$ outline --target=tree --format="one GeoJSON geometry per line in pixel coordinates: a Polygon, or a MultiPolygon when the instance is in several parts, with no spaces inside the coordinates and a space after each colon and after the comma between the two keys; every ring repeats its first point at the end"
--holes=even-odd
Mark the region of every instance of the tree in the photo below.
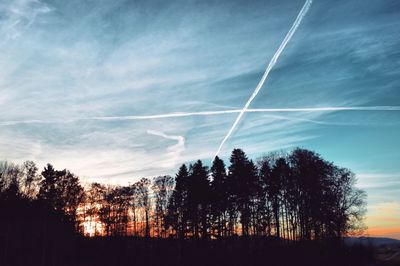
{"type": "Polygon", "coordinates": [[[225,165],[223,161],[217,156],[214,160],[211,169],[211,175],[212,179],[211,184],[211,215],[213,224],[215,224],[214,228],[216,231],[216,235],[220,238],[227,235],[226,225],[227,221],[226,221],[228,206],[228,192],[226,188],[227,175],[225,165]]]}
{"type": "Polygon", "coordinates": [[[186,165],[184,164],[180,167],[175,179],[175,186],[169,201],[168,207],[167,218],[167,225],[173,229],[176,233],[178,238],[184,239],[186,235],[187,223],[187,205],[188,185],[189,173],[186,165]]]}
{"type": "Polygon", "coordinates": [[[56,210],[57,187],[58,177],[59,179],[59,174],[54,168],[51,164],[47,164],[47,167],[45,167],[41,174],[43,178],[43,179],[40,184],[39,194],[38,195],[39,199],[44,201],[50,206],[55,208],[56,210]]]}
{"type": "MultiPolygon", "coordinates": [[[[349,169],[335,167],[335,180],[334,187],[330,190],[335,196],[336,204],[328,207],[336,210],[336,218],[332,221],[335,225],[334,236],[341,238],[342,236],[349,235],[358,234],[362,233],[365,228],[363,221],[366,211],[366,192],[355,187],[356,181],[355,175],[349,169]],[[336,208],[332,208],[334,205],[336,208]]],[[[328,221],[333,218],[331,217],[326,217],[328,221]]]]}
{"type": "Polygon", "coordinates": [[[112,197],[111,202],[113,227],[112,232],[113,235],[123,236],[127,235],[128,231],[129,210],[130,188],[128,187],[119,186],[112,189],[112,197]]]}
{"type": "Polygon", "coordinates": [[[297,217],[299,228],[299,234],[300,239],[316,239],[336,237],[341,237],[364,227],[362,222],[365,212],[365,192],[355,188],[355,175],[346,169],[340,168],[322,159],[320,155],[312,151],[301,149],[295,149],[289,156],[293,178],[298,190],[296,199],[298,212],[297,217]]]}
{"type": "Polygon", "coordinates": [[[137,236],[138,234],[137,222],[138,220],[138,205],[139,198],[137,186],[138,184],[136,183],[134,184],[132,184],[129,188],[129,192],[131,196],[129,199],[129,205],[132,212],[133,231],[133,235],[137,236]]]}
{"type": "Polygon", "coordinates": [[[79,205],[83,202],[84,198],[84,191],[83,187],[79,184],[79,178],[75,175],[67,170],[63,170],[61,175],[58,180],[58,192],[60,196],[59,199],[61,208],[71,221],[76,222],[77,212],[79,205]]]}
{"type": "Polygon", "coordinates": [[[106,187],[99,183],[92,183],[86,193],[86,205],[89,205],[84,211],[84,215],[89,217],[84,217],[84,221],[88,220],[86,225],[91,228],[83,229],[89,231],[89,234],[94,236],[103,234],[103,228],[98,224],[101,222],[100,217],[100,212],[102,207],[105,203],[104,202],[106,194],[106,187]]]}
{"type": "Polygon", "coordinates": [[[99,218],[102,223],[104,226],[106,235],[109,236],[114,233],[112,225],[114,224],[113,205],[113,188],[109,186],[105,188],[104,192],[101,193],[105,196],[103,196],[103,201],[100,208],[99,213],[99,218]]]}
{"type": "Polygon", "coordinates": [[[209,214],[210,184],[208,177],[207,167],[203,166],[203,165],[200,159],[190,167],[190,171],[189,178],[187,184],[187,202],[188,218],[192,228],[192,233],[195,238],[199,237],[200,231],[203,239],[207,239],[208,237],[209,226],[208,221],[209,214]]]}
{"type": "Polygon", "coordinates": [[[267,192],[272,206],[272,210],[275,224],[275,232],[277,237],[280,238],[281,236],[280,218],[281,210],[281,202],[283,202],[282,196],[283,186],[284,179],[287,177],[288,169],[286,162],[283,158],[279,158],[275,163],[270,175],[270,179],[266,181],[267,185],[267,192]]]}
{"type": "Polygon", "coordinates": [[[265,156],[259,163],[260,190],[261,188],[259,199],[260,197],[260,205],[259,205],[261,216],[258,223],[261,226],[260,231],[267,236],[271,236],[272,224],[272,211],[270,191],[270,181],[272,178],[271,176],[273,160],[270,156],[265,156]]]}
{"type": "MultiPolygon", "coordinates": [[[[152,236],[163,237],[174,236],[181,239],[190,237],[208,239],[229,237],[234,235],[249,236],[274,236],[284,240],[340,239],[344,236],[360,232],[364,228],[363,221],[365,210],[365,192],[357,188],[355,175],[350,170],[339,167],[325,160],[317,153],[303,149],[296,149],[289,153],[272,153],[262,158],[256,166],[241,149],[233,149],[230,159],[230,164],[227,171],[224,163],[220,158],[216,157],[210,170],[199,160],[188,168],[183,164],[174,178],[167,176],[154,177],[152,184],[149,178],[144,178],[130,186],[106,186],[94,182],[85,194],[78,177],[66,169],[57,170],[49,163],[38,176],[36,164],[29,161],[21,165],[0,161],[0,205],[4,211],[6,218],[0,219],[0,229],[9,227],[15,229],[21,218],[20,209],[25,209],[33,204],[43,215],[38,219],[28,216],[43,228],[50,228],[44,234],[63,226],[79,231],[83,224],[87,233],[90,229],[90,235],[105,234],[109,236],[123,236],[131,234],[148,238],[152,236]]],[[[11,233],[6,233],[8,242],[12,240],[11,233]]]]}
{"type": "Polygon", "coordinates": [[[142,178],[137,184],[137,189],[139,197],[139,206],[143,208],[145,213],[145,237],[148,238],[150,237],[150,226],[149,217],[151,209],[151,205],[149,195],[149,187],[151,183],[151,181],[147,178],[142,178]]]}
{"type": "Polygon", "coordinates": [[[165,230],[166,226],[166,222],[165,218],[167,215],[167,211],[168,203],[172,193],[173,189],[174,181],[171,176],[165,175],[167,176],[159,176],[154,178],[152,187],[155,197],[155,208],[154,219],[155,225],[157,232],[157,237],[162,237],[160,236],[166,237],[166,233],[165,230]]]}
{"type": "Polygon", "coordinates": [[[42,173],[43,179],[41,182],[38,197],[50,207],[57,211],[65,214],[68,220],[76,224],[78,229],[78,223],[76,223],[77,214],[77,210],[84,197],[84,191],[79,182],[79,178],[72,173],[65,169],[61,171],[54,170],[56,169],[49,163],[42,173]]]}
{"type": "Polygon", "coordinates": [[[21,181],[22,185],[22,189],[23,193],[27,198],[31,199],[35,198],[37,193],[38,193],[37,189],[41,178],[38,174],[38,168],[34,162],[32,161],[27,161],[23,163],[24,179],[21,181]]]}
{"type": "Polygon", "coordinates": [[[229,171],[227,185],[228,183],[228,189],[231,193],[230,198],[231,209],[237,207],[240,214],[240,220],[242,232],[242,235],[245,236],[249,235],[249,230],[251,215],[251,199],[254,195],[256,190],[256,186],[258,181],[257,170],[253,162],[249,161],[245,153],[240,149],[233,149],[230,159],[231,164],[229,167],[229,171]]]}
{"type": "Polygon", "coordinates": [[[7,162],[8,161],[0,162],[0,188],[1,196],[6,200],[14,200],[19,198],[22,194],[20,186],[21,180],[23,173],[20,166],[16,164],[7,162]]]}

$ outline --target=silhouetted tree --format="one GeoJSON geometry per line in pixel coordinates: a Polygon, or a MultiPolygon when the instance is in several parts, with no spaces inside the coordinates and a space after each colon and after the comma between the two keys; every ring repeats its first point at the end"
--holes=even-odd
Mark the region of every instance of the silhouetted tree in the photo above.
{"type": "Polygon", "coordinates": [[[8,161],[0,162],[0,190],[2,197],[6,200],[14,200],[21,196],[22,194],[20,186],[20,180],[23,174],[20,166],[16,164],[7,162],[8,161]]]}
{"type": "Polygon", "coordinates": [[[104,224],[105,232],[106,235],[109,236],[114,233],[113,232],[114,217],[113,213],[114,211],[113,204],[113,197],[114,197],[113,193],[113,189],[109,186],[104,188],[106,189],[102,192],[104,198],[103,198],[101,206],[99,211],[99,215],[100,221],[104,224]]]}
{"type": "Polygon", "coordinates": [[[197,238],[201,232],[202,238],[206,239],[208,238],[209,224],[208,220],[210,211],[209,203],[210,197],[210,183],[208,177],[208,173],[207,169],[199,159],[197,162],[193,164],[190,168],[190,172],[189,177],[187,184],[187,203],[188,217],[192,230],[192,235],[197,238]]]}
{"type": "MultiPolygon", "coordinates": [[[[42,197],[37,200],[35,196],[37,191],[39,191],[39,178],[36,166],[31,162],[27,162],[21,165],[5,163],[0,162],[0,208],[2,215],[5,219],[0,219],[0,264],[9,265],[25,265],[28,261],[24,258],[29,256],[31,264],[51,265],[57,260],[59,260],[69,252],[69,244],[74,235],[77,230],[74,223],[77,216],[76,207],[72,198],[80,196],[70,187],[75,182],[68,180],[71,176],[63,178],[54,183],[52,197],[50,197],[50,193],[45,193],[45,189],[41,187],[42,197]],[[47,201],[47,199],[52,199],[52,201],[47,201]]],[[[40,181],[40,187],[44,183],[40,181]]],[[[53,169],[54,177],[56,171],[53,169]]]]}
{"type": "Polygon", "coordinates": [[[138,214],[139,200],[138,183],[131,185],[130,188],[129,187],[131,198],[130,196],[129,203],[132,215],[133,229],[133,235],[138,236],[138,214]]]}
{"type": "Polygon", "coordinates": [[[291,199],[292,203],[297,201],[298,207],[298,215],[299,235],[300,239],[318,239],[330,237],[340,237],[356,229],[361,229],[361,221],[365,211],[364,207],[365,203],[365,193],[359,190],[354,187],[355,181],[354,174],[347,170],[338,168],[331,163],[324,160],[317,154],[311,151],[302,149],[295,149],[289,157],[291,168],[291,172],[295,181],[293,183],[297,184],[298,193],[295,193],[297,199],[291,199]]]}
{"type": "Polygon", "coordinates": [[[139,206],[143,208],[145,213],[145,236],[146,238],[150,237],[150,222],[149,217],[151,209],[151,205],[149,192],[149,188],[151,184],[151,181],[147,178],[143,178],[138,182],[137,187],[137,189],[139,197],[139,206]]]}
{"type": "Polygon", "coordinates": [[[100,219],[100,212],[105,200],[106,192],[106,187],[99,183],[92,183],[86,193],[86,198],[84,214],[85,215],[84,220],[90,228],[90,233],[94,235],[99,235],[103,233],[103,229],[100,225],[101,220],[100,219]]]}
{"type": "Polygon", "coordinates": [[[329,235],[333,235],[340,238],[341,237],[350,234],[361,234],[365,228],[363,221],[366,211],[366,192],[355,187],[356,181],[355,175],[349,169],[336,167],[334,169],[334,181],[333,186],[328,189],[334,197],[336,201],[332,201],[326,206],[327,210],[333,211],[335,215],[329,214],[325,217],[326,226],[330,229],[329,235]],[[335,229],[329,226],[330,224],[334,225],[335,229]]]}
{"type": "Polygon", "coordinates": [[[78,229],[79,226],[76,220],[77,216],[77,210],[84,197],[84,190],[79,182],[79,178],[67,170],[58,171],[49,163],[42,173],[43,179],[40,184],[39,194],[38,195],[39,199],[43,201],[57,211],[65,214],[67,219],[75,224],[78,229]]]}
{"type": "Polygon", "coordinates": [[[259,195],[260,203],[259,207],[260,209],[261,216],[258,223],[260,227],[260,230],[264,235],[271,236],[272,224],[272,210],[271,197],[269,191],[271,188],[270,184],[272,168],[271,164],[275,163],[269,156],[265,156],[260,162],[259,171],[260,182],[260,186],[261,190],[259,195]]]}
{"type": "Polygon", "coordinates": [[[129,213],[128,215],[130,204],[129,206],[130,192],[130,187],[125,187],[119,186],[112,189],[112,206],[113,214],[112,212],[113,224],[113,235],[123,236],[127,234],[128,227],[129,213]]]}
{"type": "Polygon", "coordinates": [[[276,162],[271,172],[270,179],[266,181],[267,187],[267,192],[272,206],[272,210],[275,224],[275,232],[278,239],[281,235],[281,225],[280,221],[281,209],[281,204],[283,201],[282,196],[284,179],[287,177],[288,170],[288,166],[283,158],[279,158],[276,162]]]}
{"type": "Polygon", "coordinates": [[[40,184],[40,187],[38,196],[40,200],[45,200],[48,205],[57,209],[57,197],[58,197],[57,192],[57,184],[59,176],[60,175],[54,168],[51,164],[47,164],[47,167],[45,167],[41,174],[43,178],[43,179],[40,184]]]}
{"type": "Polygon", "coordinates": [[[176,233],[178,238],[184,239],[186,234],[187,228],[187,219],[188,213],[187,207],[188,185],[189,173],[187,168],[185,164],[180,167],[175,179],[175,187],[170,198],[168,206],[167,222],[168,226],[173,228],[176,233]]]}
{"type": "Polygon", "coordinates": [[[211,174],[212,178],[211,185],[211,213],[212,221],[214,225],[214,230],[216,231],[216,235],[220,238],[223,236],[227,237],[227,231],[226,227],[227,225],[228,195],[227,185],[226,183],[227,179],[227,175],[225,165],[223,161],[217,156],[214,160],[211,169],[211,174]]]}
{"type": "Polygon", "coordinates": [[[168,204],[170,198],[172,194],[174,182],[173,178],[170,176],[159,176],[154,178],[152,188],[155,198],[155,204],[154,221],[157,232],[157,237],[162,237],[160,236],[166,237],[166,232],[165,228],[167,227],[166,220],[168,204]]]}
{"type": "Polygon", "coordinates": [[[41,178],[38,174],[38,168],[34,162],[32,161],[27,161],[23,163],[24,178],[21,183],[22,183],[22,189],[23,193],[26,197],[30,199],[34,199],[36,196],[38,192],[37,190],[39,186],[39,183],[41,178]]]}
{"type": "Polygon", "coordinates": [[[175,179],[169,176],[160,176],[153,179],[153,183],[146,177],[130,186],[107,186],[96,183],[92,184],[85,192],[79,182],[79,178],[68,170],[57,170],[49,163],[39,176],[38,169],[33,162],[28,161],[21,165],[0,161],[0,205],[6,215],[0,221],[0,235],[5,235],[5,243],[13,242],[11,231],[15,233],[18,226],[22,227],[23,221],[20,209],[26,210],[27,206],[34,206],[41,217],[32,216],[32,226],[40,227],[43,238],[53,241],[51,233],[58,228],[72,228],[77,233],[81,228],[91,235],[123,236],[132,235],[148,238],[152,236],[185,238],[228,238],[235,235],[248,236],[274,236],[285,242],[289,240],[303,240],[340,239],[344,236],[361,231],[364,227],[362,222],[365,212],[365,192],[355,187],[356,177],[350,170],[336,166],[331,162],[326,161],[317,153],[303,149],[296,149],[289,153],[272,153],[262,158],[256,166],[241,149],[233,149],[230,159],[230,164],[227,171],[224,162],[216,156],[210,170],[199,160],[188,168],[184,164],[180,167],[175,179]],[[12,229],[9,234],[3,229],[8,227],[12,229]]]}
{"type": "Polygon", "coordinates": [[[233,149],[230,159],[231,165],[229,166],[228,183],[230,194],[230,203],[232,210],[236,207],[240,214],[240,220],[242,232],[242,235],[245,236],[249,235],[249,230],[251,215],[251,199],[256,192],[256,187],[258,180],[257,174],[257,170],[253,162],[249,161],[245,153],[240,149],[233,149]]]}

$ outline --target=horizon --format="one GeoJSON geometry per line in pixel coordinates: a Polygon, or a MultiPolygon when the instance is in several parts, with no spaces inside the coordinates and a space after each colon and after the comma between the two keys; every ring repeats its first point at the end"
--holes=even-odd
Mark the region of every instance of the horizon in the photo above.
{"type": "Polygon", "coordinates": [[[269,152],[292,149],[297,146],[314,150],[327,160],[353,171],[359,180],[357,186],[368,192],[367,235],[400,238],[400,142],[397,137],[400,127],[399,105],[400,65],[400,41],[397,37],[400,32],[400,2],[372,0],[367,3],[344,1],[261,1],[175,2],[139,1],[132,3],[121,1],[106,2],[17,0],[0,4],[0,32],[4,37],[0,42],[3,53],[0,57],[0,129],[0,159],[15,162],[34,160],[42,170],[47,162],[59,169],[67,168],[79,176],[84,183],[129,184],[145,176],[174,175],[181,164],[201,159],[208,165],[216,153],[227,163],[232,148],[242,148],[253,161],[269,152]],[[276,59],[254,99],[250,98],[272,59],[293,25],[300,11],[307,3],[311,5],[276,59]]]}

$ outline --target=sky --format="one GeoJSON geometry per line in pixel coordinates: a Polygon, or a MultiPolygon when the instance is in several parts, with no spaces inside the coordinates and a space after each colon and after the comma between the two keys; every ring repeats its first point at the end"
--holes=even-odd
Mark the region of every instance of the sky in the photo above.
{"type": "MultiPolygon", "coordinates": [[[[66,168],[79,175],[84,184],[95,181],[113,184],[133,183],[142,177],[174,173],[181,164],[200,159],[209,164],[263,75],[266,68],[289,31],[306,1],[300,0],[236,1],[195,1],[15,0],[2,0],[0,6],[0,159],[18,162],[33,160],[42,168],[49,161],[58,169],[66,168]]],[[[270,72],[265,82],[249,105],[249,109],[293,109],[289,112],[277,111],[245,112],[220,150],[219,156],[228,161],[232,148],[241,148],[254,160],[271,151],[288,150],[298,146],[316,151],[329,161],[352,170],[358,178],[358,186],[368,192],[367,234],[400,238],[400,19],[400,2],[395,0],[315,0],[270,72]],[[346,107],[350,110],[320,109],[304,111],[297,108],[321,108],[346,107]]]]}

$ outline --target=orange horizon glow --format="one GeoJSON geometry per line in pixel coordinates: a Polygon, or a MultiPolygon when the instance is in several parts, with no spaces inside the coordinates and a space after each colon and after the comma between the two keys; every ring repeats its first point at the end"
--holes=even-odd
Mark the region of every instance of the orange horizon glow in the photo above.
{"type": "Polygon", "coordinates": [[[376,237],[386,237],[395,239],[400,240],[400,227],[388,228],[370,227],[366,232],[365,236],[376,237]]]}
{"type": "MultiPolygon", "coordinates": [[[[368,228],[361,236],[366,237],[382,237],[400,240],[400,204],[396,202],[386,202],[384,203],[369,205],[369,211],[366,217],[366,221],[365,222],[368,228]]],[[[82,204],[78,209],[78,213],[84,217],[84,219],[81,223],[84,235],[89,237],[98,236],[103,236],[106,234],[104,225],[97,214],[92,215],[84,214],[88,208],[87,204],[82,204]]],[[[133,221],[129,221],[127,227],[127,235],[144,236],[145,220],[144,221],[142,210],[138,209],[138,215],[135,227],[133,221]]],[[[152,225],[150,235],[155,236],[158,234],[152,225]]],[[[96,209],[99,210],[101,206],[100,204],[96,204],[96,209]]],[[[129,213],[131,217],[133,213],[129,213]]]]}
{"type": "Polygon", "coordinates": [[[392,238],[400,240],[400,202],[384,202],[376,204],[371,204],[368,208],[368,212],[366,218],[366,224],[368,228],[365,233],[366,236],[381,237],[385,237],[392,238]]]}

